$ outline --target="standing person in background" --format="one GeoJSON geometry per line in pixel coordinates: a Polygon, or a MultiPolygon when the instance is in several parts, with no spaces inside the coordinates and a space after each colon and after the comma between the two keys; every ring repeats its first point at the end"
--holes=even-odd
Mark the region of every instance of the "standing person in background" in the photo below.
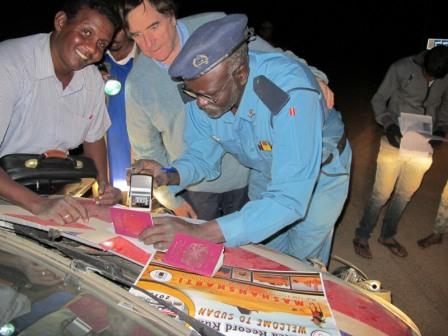
{"type": "Polygon", "coordinates": [[[438,46],[428,51],[424,51],[417,55],[404,58],[391,65],[372,101],[376,121],[384,127],[385,134],[382,138],[378,155],[375,181],[370,199],[357,229],[353,241],[355,253],[365,258],[372,258],[368,241],[377,222],[381,210],[385,203],[391,198],[385,214],[381,232],[378,242],[387,247],[395,256],[404,257],[408,255],[406,248],[395,239],[398,223],[402,214],[411,198],[419,187],[424,175],[432,165],[432,155],[423,156],[401,153],[399,148],[402,135],[400,131],[398,119],[401,112],[432,116],[434,135],[444,136],[448,130],[448,46],[438,46]]]}
{"type": "MultiPolygon", "coordinates": [[[[153,159],[166,166],[182,154],[185,148],[183,137],[185,114],[185,104],[192,99],[184,94],[178,84],[170,78],[167,70],[193,32],[204,23],[225,16],[225,13],[205,13],[176,20],[174,3],[170,0],[123,0],[123,18],[126,29],[141,51],[128,78],[126,88],[126,102],[128,131],[133,152],[136,159],[153,159]]],[[[160,203],[172,210],[177,215],[207,220],[239,210],[247,201],[248,170],[229,154],[223,156],[221,175],[212,181],[198,181],[193,185],[188,186],[181,194],[175,195],[163,186],[155,190],[154,194],[160,203]]],[[[328,104],[333,105],[333,94],[326,84],[328,80],[322,72],[313,68],[323,91],[328,98],[328,104]]],[[[273,47],[258,37],[250,44],[250,48],[263,51],[273,51],[273,47]]],[[[291,53],[290,56],[304,62],[291,53]]]]}
{"type": "Polygon", "coordinates": [[[230,153],[251,170],[249,183],[250,201],[239,211],[219,217],[199,225],[175,217],[156,219],[153,227],[144,231],[139,237],[147,244],[154,244],[156,248],[167,248],[178,231],[233,247],[253,243],[262,243],[272,248],[305,261],[313,258],[328,264],[331,247],[334,225],[343,208],[348,193],[351,157],[351,150],[346,138],[340,114],[335,109],[328,109],[317,82],[308,67],[279,53],[248,52],[247,16],[241,14],[232,14],[205,24],[194,32],[170,67],[169,75],[183,81],[183,91],[197,101],[188,104],[185,132],[186,149],[168,171],[153,160],[140,160],[133,168],[135,172],[150,172],[158,185],[170,185],[175,191],[202,179],[211,180],[221,173],[220,159],[226,153],[230,153]]]}
{"type": "Polygon", "coordinates": [[[417,244],[422,248],[426,248],[432,245],[437,244],[441,244],[443,239],[443,234],[447,232],[448,228],[448,181],[443,190],[439,204],[434,224],[433,228],[433,232],[428,236],[424,238],[417,241],[417,244]]]}
{"type": "MultiPolygon", "coordinates": [[[[54,31],[48,34],[38,34],[0,42],[0,157],[11,153],[26,153],[41,154],[52,149],[67,151],[83,144],[85,155],[92,158],[98,171],[99,195],[98,204],[112,204],[121,200],[121,192],[109,185],[107,177],[107,152],[104,136],[110,124],[105,103],[102,78],[94,64],[100,60],[109,44],[120,21],[119,17],[106,0],[66,0],[61,11],[54,16],[54,31]]],[[[69,196],[54,198],[43,197],[15,182],[0,167],[0,197],[19,205],[42,218],[54,220],[59,223],[67,223],[76,222],[80,217],[87,221],[87,211],[81,203],[69,196]]]]}

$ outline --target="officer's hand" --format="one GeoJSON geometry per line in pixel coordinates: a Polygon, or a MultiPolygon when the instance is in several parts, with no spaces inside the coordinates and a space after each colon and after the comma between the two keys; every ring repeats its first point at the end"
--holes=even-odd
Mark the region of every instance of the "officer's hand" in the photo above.
{"type": "Polygon", "coordinates": [[[180,218],[168,216],[161,217],[153,217],[154,226],[146,229],[139,235],[139,239],[146,244],[153,244],[156,249],[167,249],[171,243],[174,238],[176,232],[183,232],[187,234],[195,236],[195,232],[199,229],[201,225],[193,224],[186,221],[180,218]]]}
{"type": "Polygon", "coordinates": [[[390,144],[395,147],[398,148],[400,147],[400,143],[402,136],[402,135],[398,126],[399,125],[393,124],[392,124],[386,128],[385,133],[386,131],[386,136],[390,144]]]}
{"type": "Polygon", "coordinates": [[[178,208],[173,209],[173,213],[174,212],[176,216],[188,217],[190,218],[197,219],[197,215],[196,213],[188,202],[184,200],[180,205],[178,208]]]}
{"type": "MultiPolygon", "coordinates": [[[[442,143],[444,141],[440,140],[432,139],[434,140],[430,140],[429,143],[433,148],[435,148],[439,147],[442,143]]],[[[435,136],[436,136],[440,137],[445,138],[445,132],[441,130],[437,130],[432,134],[435,136]]]]}
{"type": "Polygon", "coordinates": [[[79,202],[75,199],[69,196],[55,196],[47,198],[42,198],[40,205],[32,212],[36,215],[44,219],[52,220],[60,224],[65,224],[77,222],[81,217],[85,223],[88,221],[88,215],[87,210],[84,205],[79,202]]]}
{"type": "Polygon", "coordinates": [[[330,109],[334,107],[334,94],[333,92],[325,82],[318,78],[316,78],[319,85],[323,94],[328,108],[330,109]]]}
{"type": "Polygon", "coordinates": [[[132,165],[131,172],[133,174],[144,174],[153,176],[154,187],[156,188],[168,184],[168,174],[162,171],[162,166],[157,161],[151,160],[138,160],[132,165]]]}

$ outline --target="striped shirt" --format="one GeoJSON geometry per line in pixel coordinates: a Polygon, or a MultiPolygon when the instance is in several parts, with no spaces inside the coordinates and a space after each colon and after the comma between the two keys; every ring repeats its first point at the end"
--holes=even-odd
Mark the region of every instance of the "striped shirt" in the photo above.
{"type": "Polygon", "coordinates": [[[74,76],[68,86],[64,90],[62,84],[56,77],[50,51],[50,34],[37,34],[29,36],[5,41],[0,44],[0,157],[12,153],[42,153],[51,149],[67,150],[78,147],[83,142],[94,142],[102,138],[110,125],[110,121],[105,104],[102,76],[93,64],[75,72],[74,76]]]}

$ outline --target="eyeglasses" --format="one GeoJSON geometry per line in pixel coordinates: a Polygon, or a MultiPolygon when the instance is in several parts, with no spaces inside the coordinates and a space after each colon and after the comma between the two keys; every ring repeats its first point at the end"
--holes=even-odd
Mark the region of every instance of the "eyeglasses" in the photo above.
{"type": "Polygon", "coordinates": [[[231,79],[233,78],[233,74],[231,75],[230,75],[222,86],[217,92],[216,96],[214,97],[210,95],[203,94],[194,92],[186,88],[184,83],[184,87],[182,89],[183,92],[189,96],[195,99],[196,99],[200,98],[205,100],[210,103],[215,104],[218,102],[227,85],[229,84],[231,79]]]}

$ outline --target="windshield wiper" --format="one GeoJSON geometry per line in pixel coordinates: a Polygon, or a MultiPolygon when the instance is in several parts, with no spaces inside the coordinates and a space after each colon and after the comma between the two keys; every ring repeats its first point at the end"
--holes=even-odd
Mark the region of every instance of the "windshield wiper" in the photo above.
{"type": "Polygon", "coordinates": [[[56,241],[41,237],[35,231],[28,228],[22,228],[15,224],[15,229],[16,233],[24,235],[46,245],[54,248],[72,259],[71,268],[80,271],[92,271],[101,275],[107,279],[141,292],[168,310],[178,315],[180,319],[187,323],[193,328],[195,332],[202,336],[224,336],[223,334],[175,307],[175,306],[165,301],[148,291],[140,287],[134,285],[133,281],[124,276],[119,268],[114,264],[97,257],[81,251],[78,249],[56,241]]]}
{"type": "Polygon", "coordinates": [[[47,233],[47,237],[43,236],[38,230],[32,228],[24,227],[20,225],[14,225],[15,234],[20,234],[37,241],[42,244],[49,246],[56,249],[63,254],[69,257],[73,260],[79,259],[84,261],[93,267],[94,269],[109,273],[113,278],[122,279],[129,281],[133,280],[124,276],[120,268],[112,262],[101,259],[101,258],[82,251],[78,247],[73,247],[63,242],[59,242],[52,239],[51,237],[57,236],[58,232],[57,229],[47,233]]]}

